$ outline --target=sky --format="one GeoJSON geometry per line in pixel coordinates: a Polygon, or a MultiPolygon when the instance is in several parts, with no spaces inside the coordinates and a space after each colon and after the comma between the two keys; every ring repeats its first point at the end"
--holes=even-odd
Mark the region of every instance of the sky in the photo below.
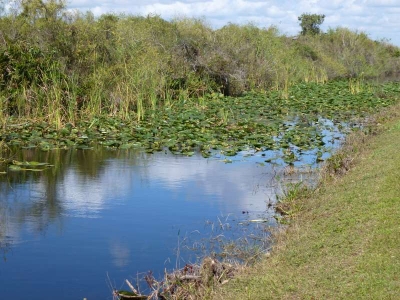
{"type": "Polygon", "coordinates": [[[69,9],[84,11],[90,10],[97,16],[106,13],[123,13],[146,16],[150,14],[156,14],[167,20],[182,17],[204,18],[213,28],[220,28],[228,23],[245,24],[250,22],[260,27],[277,26],[281,33],[288,35],[297,35],[301,29],[297,18],[303,13],[311,13],[324,14],[326,17],[321,29],[326,30],[330,28],[345,27],[361,32],[367,33],[369,37],[375,40],[385,40],[400,47],[400,0],[267,0],[263,1],[253,0],[185,0],[178,1],[172,0],[150,0],[146,1],[134,0],[69,0],[67,5],[69,9]]]}

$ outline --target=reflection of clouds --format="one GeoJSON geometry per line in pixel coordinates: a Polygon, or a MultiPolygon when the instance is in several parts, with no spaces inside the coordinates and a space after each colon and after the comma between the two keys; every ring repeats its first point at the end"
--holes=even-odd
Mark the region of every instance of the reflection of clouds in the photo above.
{"type": "Polygon", "coordinates": [[[97,177],[86,177],[73,168],[67,170],[62,183],[58,188],[58,193],[66,210],[66,214],[78,217],[94,218],[99,216],[99,212],[109,205],[115,205],[117,198],[124,198],[133,192],[133,186],[140,186],[144,190],[156,186],[162,190],[173,193],[184,193],[186,200],[204,201],[211,198],[218,202],[219,207],[223,210],[223,208],[259,210],[264,210],[266,201],[274,195],[274,189],[265,187],[273,177],[272,169],[265,167],[259,167],[253,162],[235,162],[231,164],[226,164],[216,159],[205,159],[200,156],[187,157],[168,155],[158,153],[146,159],[144,157],[133,165],[131,159],[117,159],[109,160],[106,167],[97,177]]]}
{"type": "Polygon", "coordinates": [[[115,241],[111,243],[110,248],[110,252],[113,259],[113,262],[116,267],[123,267],[127,266],[130,262],[130,250],[128,246],[123,244],[119,241],[115,241]]]}
{"type": "Polygon", "coordinates": [[[197,181],[207,177],[211,169],[214,169],[214,164],[208,162],[204,159],[201,160],[196,157],[187,158],[178,156],[174,157],[169,156],[163,157],[157,156],[154,163],[149,165],[146,171],[150,179],[155,178],[163,183],[172,189],[182,188],[185,182],[192,181],[197,181]]]}
{"type": "Polygon", "coordinates": [[[272,169],[265,167],[258,167],[255,163],[247,162],[235,162],[232,164],[227,164],[215,159],[205,159],[201,157],[193,157],[189,158],[179,157],[174,157],[167,159],[164,157],[158,158],[157,156],[156,160],[160,160],[159,163],[153,163],[147,167],[147,172],[150,179],[156,178],[171,189],[187,189],[188,196],[202,202],[201,195],[213,195],[218,197],[223,206],[240,206],[244,209],[250,206],[252,210],[261,210],[265,208],[265,202],[273,193],[273,189],[269,189],[265,186],[272,181],[273,174],[272,169]]]}
{"type": "MultiPolygon", "coordinates": [[[[29,189],[22,189],[18,187],[11,189],[0,184],[1,193],[0,194],[0,248],[4,247],[8,248],[10,246],[23,242],[21,235],[21,230],[20,228],[22,224],[26,224],[27,232],[35,233],[34,227],[35,221],[30,214],[30,208],[38,202],[36,191],[41,188],[41,185],[37,183],[32,183],[29,189]]],[[[41,218],[45,218],[45,216],[41,216],[41,218]]]]}
{"type": "Polygon", "coordinates": [[[131,171],[128,169],[120,168],[118,161],[114,160],[108,164],[104,171],[97,177],[93,178],[94,177],[87,178],[78,173],[77,169],[71,168],[67,170],[63,181],[58,188],[60,197],[63,199],[63,205],[67,212],[66,214],[78,217],[84,217],[93,218],[97,217],[100,211],[105,208],[105,205],[112,200],[128,193],[128,191],[131,187],[131,171]]]}
{"type": "Polygon", "coordinates": [[[75,171],[70,169],[66,173],[63,184],[59,186],[60,192],[60,196],[64,197],[63,205],[67,211],[67,214],[71,214],[74,216],[88,217],[90,216],[94,217],[102,208],[105,201],[100,181],[96,180],[86,183],[81,182],[80,177],[75,171]]]}
{"type": "MultiPolygon", "coordinates": [[[[276,187],[271,186],[275,173],[270,165],[262,166],[257,165],[256,161],[263,161],[263,157],[234,157],[232,164],[226,164],[220,159],[215,158],[205,159],[199,155],[188,157],[159,153],[150,156],[128,152],[129,156],[123,157],[109,158],[95,176],[86,174],[85,169],[78,166],[74,163],[66,167],[63,175],[58,177],[58,182],[54,182],[53,200],[46,198],[46,191],[51,190],[46,176],[35,182],[30,182],[29,186],[21,186],[6,193],[9,203],[14,208],[10,216],[19,219],[10,223],[24,223],[26,228],[31,232],[30,227],[35,226],[39,228],[46,226],[47,221],[55,218],[54,214],[85,218],[101,218],[104,210],[119,205],[124,205],[137,195],[139,200],[144,195],[172,200],[175,196],[184,201],[202,203],[215,209],[215,215],[222,214],[236,213],[242,210],[258,212],[266,210],[266,203],[275,198],[276,187]],[[56,203],[57,207],[53,207],[51,203],[56,203]],[[30,211],[25,209],[31,207],[30,211]]],[[[168,207],[175,204],[164,202],[168,207]]],[[[12,236],[17,236],[17,229],[12,236]]],[[[148,207],[144,202],[143,207],[148,207]]],[[[155,214],[163,214],[156,211],[155,214]]]]}
{"type": "Polygon", "coordinates": [[[3,203],[0,203],[1,207],[0,208],[0,251],[7,248],[8,245],[12,243],[11,236],[13,240],[14,240],[18,239],[18,235],[19,233],[16,227],[11,225],[14,225],[8,221],[8,216],[7,209],[3,207],[3,203]]]}

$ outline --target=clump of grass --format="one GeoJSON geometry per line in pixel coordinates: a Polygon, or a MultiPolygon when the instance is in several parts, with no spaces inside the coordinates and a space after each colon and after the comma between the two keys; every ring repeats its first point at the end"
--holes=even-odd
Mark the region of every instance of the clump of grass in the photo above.
{"type": "Polygon", "coordinates": [[[219,116],[221,120],[222,124],[226,125],[227,123],[228,125],[228,121],[230,118],[230,112],[224,108],[221,108],[219,111],[219,116]]]}
{"type": "Polygon", "coordinates": [[[287,184],[281,196],[277,196],[277,202],[275,206],[276,211],[282,218],[277,219],[282,223],[287,223],[287,221],[294,218],[297,214],[301,213],[304,208],[304,200],[308,197],[310,197],[312,193],[312,189],[303,182],[298,182],[296,183],[291,183],[287,184]]]}
{"type": "Polygon", "coordinates": [[[360,93],[365,90],[364,84],[365,86],[363,73],[362,73],[356,78],[349,78],[349,89],[351,94],[356,94],[360,93]]]}

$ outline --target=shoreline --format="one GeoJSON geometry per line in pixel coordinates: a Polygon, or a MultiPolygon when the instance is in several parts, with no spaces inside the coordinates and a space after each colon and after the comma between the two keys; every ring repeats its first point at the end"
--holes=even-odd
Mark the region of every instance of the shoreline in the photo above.
{"type": "Polygon", "coordinates": [[[290,224],[285,231],[276,233],[274,246],[270,257],[245,270],[237,277],[221,289],[217,288],[213,299],[357,299],[365,297],[371,299],[394,299],[400,292],[400,287],[397,275],[400,268],[399,258],[400,230],[397,223],[400,216],[400,156],[397,150],[400,145],[400,106],[396,105],[371,118],[365,130],[351,135],[342,149],[332,157],[323,172],[321,184],[307,197],[299,197],[294,203],[302,207],[291,219],[290,224]]]}

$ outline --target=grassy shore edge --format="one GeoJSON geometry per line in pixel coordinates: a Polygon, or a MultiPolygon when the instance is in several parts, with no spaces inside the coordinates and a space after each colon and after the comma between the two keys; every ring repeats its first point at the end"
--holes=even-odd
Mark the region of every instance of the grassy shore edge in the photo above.
{"type": "Polygon", "coordinates": [[[374,117],[367,126],[368,133],[358,132],[349,137],[342,151],[335,156],[324,171],[321,183],[311,197],[300,199],[302,208],[285,231],[276,234],[275,246],[271,256],[263,260],[255,266],[248,268],[234,280],[217,291],[213,298],[218,299],[395,299],[400,293],[400,207],[400,121],[400,106],[397,105],[374,117]]]}

